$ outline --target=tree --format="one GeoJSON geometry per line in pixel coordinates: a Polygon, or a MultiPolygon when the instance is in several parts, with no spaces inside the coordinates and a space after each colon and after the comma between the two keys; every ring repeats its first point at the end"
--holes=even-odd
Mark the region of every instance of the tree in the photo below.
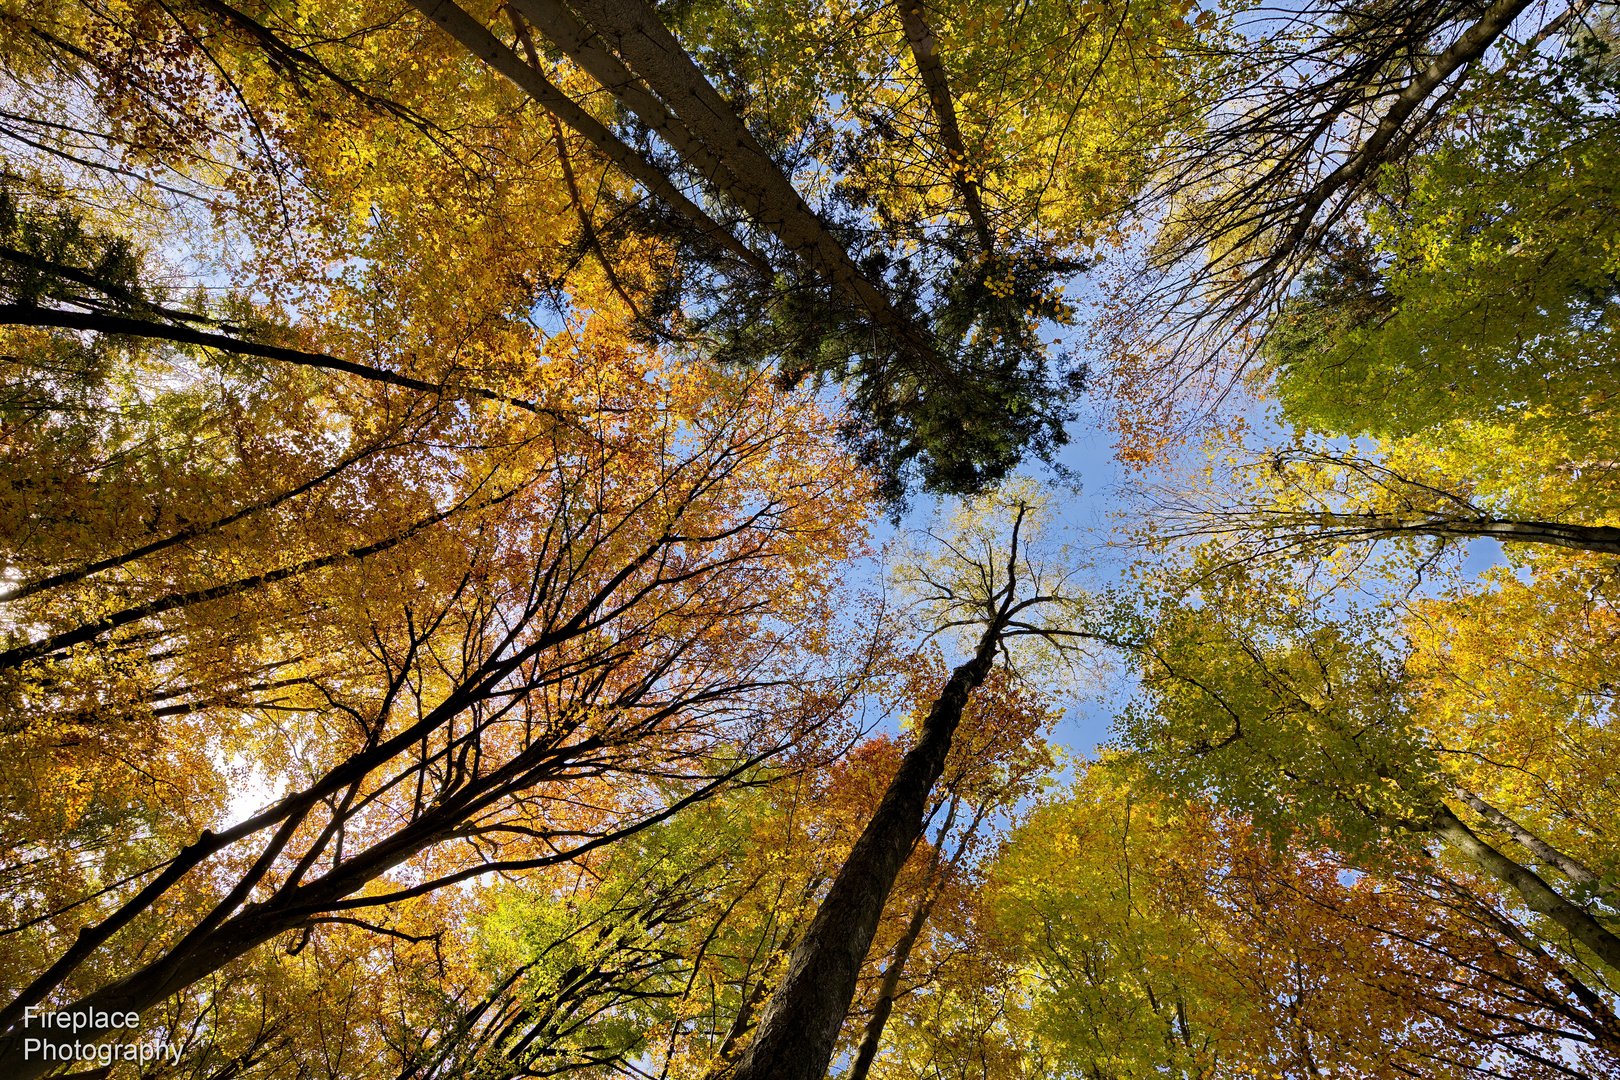
{"type": "Polygon", "coordinates": [[[1088,632],[1035,621],[1034,610],[1057,603],[1074,609],[1080,601],[1065,590],[1066,575],[1030,562],[1023,533],[1032,507],[1021,501],[1001,507],[1006,523],[969,519],[959,524],[960,533],[943,544],[949,555],[941,572],[919,574],[926,600],[939,610],[939,629],[973,629],[971,656],[952,670],[918,727],[915,739],[793,953],[786,971],[763,1011],[757,1031],[731,1074],[737,1080],[768,1076],[819,1078],[826,1071],[856,988],[857,977],[898,871],[921,836],[927,800],[943,772],[957,727],[974,692],[984,683],[1008,643],[1027,636],[1058,648],[1070,648],[1088,632]]]}
{"type": "Polygon", "coordinates": [[[1513,890],[1524,906],[1559,929],[1538,932],[1572,957],[1575,966],[1593,970],[1600,988],[1620,966],[1620,946],[1607,911],[1595,907],[1578,881],[1559,886],[1484,838],[1464,818],[1472,810],[1482,811],[1494,827],[1517,827],[1521,844],[1531,832],[1455,780],[1441,754],[1466,754],[1473,748],[1448,742],[1449,731],[1426,722],[1403,670],[1406,652],[1368,612],[1333,620],[1309,612],[1311,602],[1275,571],[1263,576],[1232,570],[1204,576],[1191,603],[1171,601],[1153,623],[1140,649],[1144,698],[1126,717],[1128,736],[1169,789],[1189,795],[1212,795],[1252,816],[1256,826],[1275,838],[1329,846],[1357,860],[1388,843],[1414,844],[1431,835],[1440,838],[1454,854],[1513,890]]]}
{"type": "Polygon", "coordinates": [[[1602,386],[1614,345],[1613,158],[1620,148],[1610,102],[1615,76],[1604,40],[1591,38],[1564,57],[1533,60],[1494,79],[1494,98],[1477,109],[1470,124],[1388,175],[1384,205],[1368,217],[1365,235],[1340,241],[1267,333],[1264,355],[1288,416],[1320,430],[1395,437],[1444,430],[1457,421],[1492,423],[1511,416],[1520,442],[1536,444],[1579,433],[1578,454],[1605,456],[1610,429],[1602,386]]]}
{"type": "MultiPolygon", "coordinates": [[[[931,962],[929,971],[950,955],[963,930],[962,914],[982,881],[980,873],[997,820],[1013,813],[1036,793],[1054,765],[1052,751],[1042,736],[1058,717],[1038,694],[1003,667],[995,668],[975,693],[966,711],[926,819],[942,817],[931,843],[919,843],[911,862],[925,855],[919,886],[898,890],[884,910],[904,924],[886,954],[874,946],[873,954],[886,956],[862,1024],[848,1074],[851,1080],[865,1080],[877,1061],[890,1022],[906,995],[935,981],[931,974],[907,977],[920,963],[931,962]],[[942,913],[948,925],[940,927],[942,913]]],[[[938,682],[937,664],[930,664],[910,674],[916,700],[925,700],[926,689],[938,682]]]]}
{"type": "Polygon", "coordinates": [[[1590,485],[1539,472],[1534,463],[1510,462],[1517,448],[1474,461],[1474,476],[1456,477],[1450,469],[1455,457],[1429,452],[1420,439],[1380,447],[1376,455],[1322,448],[1314,439],[1299,444],[1252,451],[1246,447],[1220,451],[1224,459],[1203,470],[1192,492],[1162,490],[1151,495],[1150,526],[1162,541],[1218,538],[1235,561],[1333,554],[1390,540],[1412,546],[1436,540],[1437,546],[1486,539],[1517,545],[1541,545],[1607,555],[1620,554],[1620,528],[1610,524],[1590,485]],[[1508,468],[1520,476],[1542,476],[1533,497],[1528,490],[1490,491],[1508,468]]]}
{"type": "MultiPolygon", "coordinates": [[[[1171,148],[1151,194],[1168,206],[1164,223],[1137,271],[1123,275],[1099,335],[1111,364],[1124,448],[1134,460],[1153,461],[1193,418],[1207,419],[1229,400],[1243,372],[1255,370],[1256,346],[1278,323],[1270,317],[1315,273],[1325,292],[1345,301],[1362,271],[1336,257],[1357,249],[1370,219],[1382,211],[1404,214],[1412,191],[1404,182],[1414,164],[1494,112],[1504,115],[1568,70],[1587,32],[1586,4],[1508,0],[1492,4],[1449,2],[1395,5],[1330,1],[1288,11],[1237,16],[1231,37],[1215,40],[1218,107],[1171,148]]],[[[1391,397],[1387,412],[1406,412],[1410,403],[1391,397]]]]}
{"type": "Polygon", "coordinates": [[[1154,795],[1116,756],[1087,767],[1062,798],[1040,809],[1008,838],[992,864],[974,913],[988,967],[962,964],[943,978],[940,996],[996,1001],[998,1022],[963,1047],[938,1013],[918,1017],[896,1077],[962,1070],[978,1075],[977,1057],[1013,1056],[992,1074],[1094,1077],[1320,1075],[1347,1069],[1359,1075],[1456,1076],[1510,1062],[1516,1076],[1598,1075],[1620,1051],[1613,1013],[1600,1001],[1575,1002],[1533,952],[1503,941],[1491,920],[1499,918],[1489,884],[1418,860],[1393,859],[1377,871],[1350,870],[1344,860],[1318,848],[1274,848],[1241,817],[1206,803],[1154,795]]]}
{"type": "MultiPolygon", "coordinates": [[[[831,431],[758,384],[699,372],[665,375],[617,342],[604,341],[570,360],[580,372],[555,384],[575,399],[588,378],[604,395],[594,437],[510,428],[512,417],[472,418],[464,436],[498,435],[490,461],[453,459],[473,491],[399,545],[321,567],[314,625],[296,576],[188,606],[206,635],[241,594],[268,617],[257,648],[297,679],[299,690],[258,704],[244,734],[263,741],[266,769],[297,780],[236,824],[202,831],[110,889],[95,888],[26,923],[41,959],[10,1011],[66,990],[90,1007],[145,1010],[275,937],[392,905],[492,872],[558,864],[664,817],[831,722],[849,689],[819,681],[815,599],[802,592],[803,573],[844,551],[850,537],[833,508],[860,495],[849,474],[815,448],[831,431]],[[768,628],[787,611],[801,629],[791,642],[768,628]],[[122,962],[109,951],[128,941],[145,942],[122,962]]],[[[182,663],[203,661],[174,624],[147,629],[176,646],[182,663]]],[[[53,681],[74,676],[80,654],[68,653],[31,672],[53,681]]],[[[6,1050],[21,1076],[38,1069],[13,1037],[6,1050]]],[[[54,737],[49,723],[19,733],[25,743],[54,737]]],[[[200,719],[231,720],[228,699],[200,719]]]]}
{"type": "MultiPolygon", "coordinates": [[[[924,162],[896,161],[897,177],[882,179],[887,163],[858,165],[847,186],[855,213],[875,213],[879,228],[862,228],[834,203],[814,210],[796,188],[780,149],[764,145],[651,7],[630,2],[568,4],[526,0],[513,10],[669,148],[722,206],[735,206],[754,233],[741,260],[756,273],[777,270],[786,276],[786,293],[764,303],[733,298],[717,306],[723,356],[757,363],[762,355],[779,355],[789,384],[809,374],[850,383],[858,423],[852,428],[896,499],[912,467],[930,489],[971,493],[1007,474],[1028,445],[1043,455],[1063,443],[1064,400],[1077,386],[1079,371],[1053,372],[1038,336],[1042,320],[1068,318],[1054,288],[1058,276],[1085,265],[1079,253],[1136,186],[1146,167],[1146,139],[1185,120],[1186,109],[1170,95],[1163,57],[1197,40],[1183,4],[1122,13],[1073,37],[1059,8],[1032,10],[1023,29],[1050,37],[1048,87],[1077,86],[1086,105],[1099,71],[1133,85],[1146,101],[1139,131],[1125,115],[1124,166],[1099,165],[1106,182],[1083,196],[1098,212],[1077,218],[1063,201],[1056,212],[1042,210],[1040,197],[1060,166],[1056,159],[1007,160],[985,130],[973,150],[988,160],[969,163],[957,102],[962,98],[920,7],[907,8],[900,25],[856,54],[838,37],[826,46],[841,62],[838,70],[877,88],[900,56],[914,62],[923,90],[876,120],[879,131],[923,122],[939,131],[939,144],[924,162]],[[1143,76],[1115,51],[1109,32],[1144,37],[1153,67],[1143,76]],[[931,193],[922,205],[886,206],[920,165],[931,193]],[[1009,197],[997,207],[978,173],[1006,168],[1009,197]],[[1034,183],[1033,200],[1017,189],[1034,183]]],[[[468,49],[557,115],[655,195],[669,186],[625,140],[583,112],[550,78],[468,12],[450,3],[422,0],[416,6],[468,49]]],[[[1032,125],[1033,144],[1057,152],[1075,121],[1077,106],[1056,96],[1032,125]]],[[[716,212],[681,197],[670,204],[699,234],[734,238],[716,212]]],[[[828,24],[811,10],[784,9],[765,18],[811,28],[828,24]]],[[[999,84],[1004,73],[966,67],[963,82],[999,84]]],[[[795,116],[802,128],[837,131],[831,117],[795,116]]],[[[963,22],[969,32],[1001,22],[987,14],[963,22]]],[[[825,89],[795,99],[825,106],[825,89]]],[[[836,157],[823,165],[837,176],[846,166],[836,157]]],[[[1007,91],[996,87],[988,101],[999,106],[1007,91]]],[[[879,142],[862,145],[865,152],[893,149],[879,142]]]]}
{"type": "MultiPolygon", "coordinates": [[[[522,886],[504,890],[481,932],[492,974],[487,989],[470,989],[436,1022],[406,1075],[471,1074],[490,1077],[573,1070],[628,1061],[674,1076],[711,1077],[727,1074],[754,1033],[761,1009],[801,934],[903,756],[898,740],[882,734],[861,740],[828,766],[759,771],[743,783],[584,861],[526,877],[522,886]]],[[[939,946],[929,937],[940,913],[950,926],[970,890],[971,865],[981,852],[989,821],[1050,768],[1052,756],[1039,735],[1054,717],[1031,692],[995,675],[967,710],[944,777],[925,814],[931,835],[918,843],[899,873],[863,970],[863,1011],[871,1014],[853,1035],[874,1049],[904,988],[904,972],[930,961],[939,946]]],[[[937,659],[918,664],[897,655],[892,692],[903,708],[925,706],[943,666],[937,659]]]]}

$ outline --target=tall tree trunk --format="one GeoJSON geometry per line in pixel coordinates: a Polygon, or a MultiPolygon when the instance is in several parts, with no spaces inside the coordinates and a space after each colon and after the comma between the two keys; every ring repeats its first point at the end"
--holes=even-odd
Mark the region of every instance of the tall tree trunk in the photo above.
{"type": "MultiPolygon", "coordinates": [[[[680,130],[690,132],[709,152],[697,160],[678,147],[690,166],[709,177],[715,189],[743,209],[758,227],[765,228],[830,286],[912,348],[923,347],[919,329],[894,308],[884,290],[862,273],[843,245],[809,206],[728,101],[718,92],[652,8],[641,0],[574,0],[573,9],[623,61],[625,67],[677,114],[680,130]],[[724,166],[704,168],[707,159],[718,159],[724,166]]],[[[570,52],[570,44],[579,45],[572,33],[553,42],[586,70],[603,70],[609,79],[602,84],[635,113],[642,99],[634,83],[629,94],[621,94],[622,77],[589,49],[570,52]]],[[[518,10],[556,5],[556,0],[526,0],[518,10]]],[[[641,120],[651,126],[668,120],[656,111],[641,120]]]]}
{"type": "Polygon", "coordinates": [[[944,67],[937,53],[937,39],[925,19],[921,0],[901,0],[898,11],[905,36],[936,117],[941,141],[952,161],[952,180],[962,197],[967,214],[982,252],[987,255],[993,252],[994,238],[978,184],[972,177],[968,163],[968,152],[961,135],[954,104],[944,67]]]}
{"type": "Polygon", "coordinates": [[[624,173],[687,220],[712,241],[754,269],[768,274],[770,265],[684,195],[666,175],[612,133],[596,119],[498,39],[485,26],[449,0],[407,0],[482,62],[499,72],[582,137],[624,173]]]}
{"type": "Polygon", "coordinates": [[[945,820],[938,831],[922,893],[883,973],[878,996],[863,1033],[861,1042],[847,1080],[865,1080],[881,1043],[882,1036],[899,995],[899,983],[914,948],[939,897],[945,877],[954,871],[967,849],[970,840],[984,819],[985,811],[982,806],[968,827],[951,859],[942,866],[943,844],[955,821],[959,806],[959,799],[952,797],[945,820]]]}
{"type": "Polygon", "coordinates": [[[1434,830],[1476,864],[1514,889],[1530,909],[1551,919],[1589,949],[1611,969],[1620,972],[1620,940],[1589,913],[1568,901],[1533,871],[1511,859],[1482,839],[1447,808],[1443,807],[1436,811],[1432,820],[1434,830]]]}
{"type": "Polygon", "coordinates": [[[1006,604],[985,628],[973,657],[953,670],[921,727],[915,746],[908,752],[790,960],[786,974],[764,1010],[756,1035],[740,1059],[732,1080],[823,1080],[839,1034],[853,998],[859,974],[895,878],[922,832],[927,801],[943,770],[957,725],[974,689],[981,685],[991,669],[1008,619],[1006,604]]]}

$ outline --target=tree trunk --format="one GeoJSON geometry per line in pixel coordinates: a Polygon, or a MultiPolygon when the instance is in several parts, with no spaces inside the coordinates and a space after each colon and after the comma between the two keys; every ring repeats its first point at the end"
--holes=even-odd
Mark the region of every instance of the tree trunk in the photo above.
{"type": "Polygon", "coordinates": [[[923,929],[932,907],[932,898],[926,897],[918,902],[885,970],[876,1003],[863,1033],[861,1042],[847,1080],[866,1080],[880,1045],[883,1032],[892,1013],[897,996],[900,979],[909,960],[909,956],[923,929]]]}
{"type": "Polygon", "coordinates": [[[1328,539],[1371,540],[1409,536],[1430,536],[1443,539],[1465,539],[1488,538],[1503,542],[1541,544],[1609,554],[1620,554],[1620,527],[1480,517],[1447,517],[1436,514],[1416,514],[1408,516],[1393,514],[1370,515],[1321,513],[1265,524],[1272,529],[1316,530],[1328,539]]]}
{"type": "Polygon", "coordinates": [[[1501,829],[1532,854],[1576,884],[1594,886],[1599,884],[1599,876],[1584,864],[1554,847],[1519,824],[1509,816],[1470,791],[1459,788],[1453,790],[1460,800],[1487,821],[1501,829]]]}
{"type": "MultiPolygon", "coordinates": [[[[0,652],[0,671],[94,640],[120,627],[172,611],[237,595],[349,561],[359,561],[402,544],[436,525],[469,508],[469,499],[450,508],[422,519],[400,532],[369,544],[284,566],[224,583],[182,593],[174,593],[107,614],[96,620],[0,652]]],[[[481,509],[510,498],[515,490],[486,500],[470,508],[481,509]]]]}
{"type": "Polygon", "coordinates": [[[767,1005],[755,1036],[739,1061],[732,1080],[823,1080],[884,906],[899,871],[922,832],[927,799],[943,770],[955,731],[972,691],[982,684],[991,668],[1006,625],[1004,611],[988,624],[972,658],[953,670],[921,727],[916,744],[908,753],[790,960],[785,977],[767,1005]]]}
{"type": "Polygon", "coordinates": [[[770,272],[770,265],[692,202],[663,173],[621,140],[492,34],[487,28],[449,0],[409,0],[410,4],[442,28],[473,55],[504,76],[587,141],[630,178],[680,214],[721,247],[759,272],[770,272]]]}
{"type": "Polygon", "coordinates": [[[952,179],[963,199],[967,214],[982,252],[987,255],[993,251],[994,238],[978,185],[969,172],[968,153],[962,138],[945,70],[937,51],[937,39],[925,21],[921,0],[903,0],[897,7],[902,27],[922,81],[927,91],[939,128],[940,140],[952,160],[952,179]]]}
{"type": "Polygon", "coordinates": [[[847,1080],[865,1080],[881,1043],[882,1035],[897,999],[899,984],[913,949],[939,896],[945,875],[952,873],[967,848],[968,841],[984,818],[983,809],[976,815],[952,858],[940,872],[943,844],[953,825],[958,811],[958,801],[954,796],[949,805],[945,820],[938,831],[922,893],[883,973],[878,997],[868,1021],[847,1080]]]}
{"type": "MultiPolygon", "coordinates": [[[[617,55],[635,79],[621,94],[624,80],[619,64],[604,62],[595,39],[580,40],[571,30],[553,42],[586,70],[600,69],[612,81],[602,84],[634,112],[644,101],[643,84],[678,117],[677,130],[695,137],[707,151],[695,158],[678,146],[690,166],[709,177],[716,190],[746,212],[757,226],[769,231],[823,281],[896,337],[920,361],[937,363],[937,354],[921,329],[896,310],[884,290],[866,276],[753,135],[734,108],[714,88],[651,6],[640,0],[575,0],[571,7],[617,55]]],[[[556,0],[523,0],[520,11],[556,6],[556,0]]],[[[654,128],[669,119],[660,109],[640,118],[654,128]]]]}
{"type": "MultiPolygon", "coordinates": [[[[150,339],[211,348],[230,353],[349,374],[370,381],[437,396],[471,398],[506,405],[542,416],[560,416],[556,411],[527,400],[503,395],[483,387],[438,384],[375,366],[362,364],[325,354],[267,344],[228,334],[201,330],[171,322],[96,312],[87,312],[14,304],[0,304],[0,325],[44,327],[150,339]]],[[[161,312],[168,317],[206,321],[187,312],[161,312]]]]}
{"type": "Polygon", "coordinates": [[[1529,908],[1551,919],[1589,949],[1611,969],[1620,972],[1620,939],[1604,927],[1589,913],[1562,897],[1537,874],[1506,856],[1479,837],[1447,808],[1441,807],[1433,817],[1433,829],[1479,866],[1514,889],[1529,908]]]}

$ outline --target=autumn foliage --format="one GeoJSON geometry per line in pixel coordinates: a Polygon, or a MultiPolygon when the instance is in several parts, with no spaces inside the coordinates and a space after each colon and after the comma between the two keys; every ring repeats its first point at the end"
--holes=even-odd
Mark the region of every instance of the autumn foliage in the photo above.
{"type": "Polygon", "coordinates": [[[1184,0],[1034,0],[1026,5],[705,0],[0,0],[0,1076],[417,1080],[583,1076],[721,1080],[1588,1078],[1620,1075],[1620,901],[1615,353],[1620,14],[1612,3],[1319,0],[1283,8],[1184,0]],[[1085,415],[1112,429],[1112,459],[1075,474],[1066,455],[1085,415]]]}

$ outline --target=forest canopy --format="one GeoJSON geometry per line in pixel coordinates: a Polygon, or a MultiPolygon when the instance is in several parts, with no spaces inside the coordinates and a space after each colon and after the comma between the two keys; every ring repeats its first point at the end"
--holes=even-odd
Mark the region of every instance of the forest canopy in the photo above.
{"type": "Polygon", "coordinates": [[[0,1077],[708,1080],[1591,1079],[1620,1075],[1620,356],[1620,7],[1610,0],[1031,0],[1014,6],[917,0],[0,0],[0,1077]]]}

